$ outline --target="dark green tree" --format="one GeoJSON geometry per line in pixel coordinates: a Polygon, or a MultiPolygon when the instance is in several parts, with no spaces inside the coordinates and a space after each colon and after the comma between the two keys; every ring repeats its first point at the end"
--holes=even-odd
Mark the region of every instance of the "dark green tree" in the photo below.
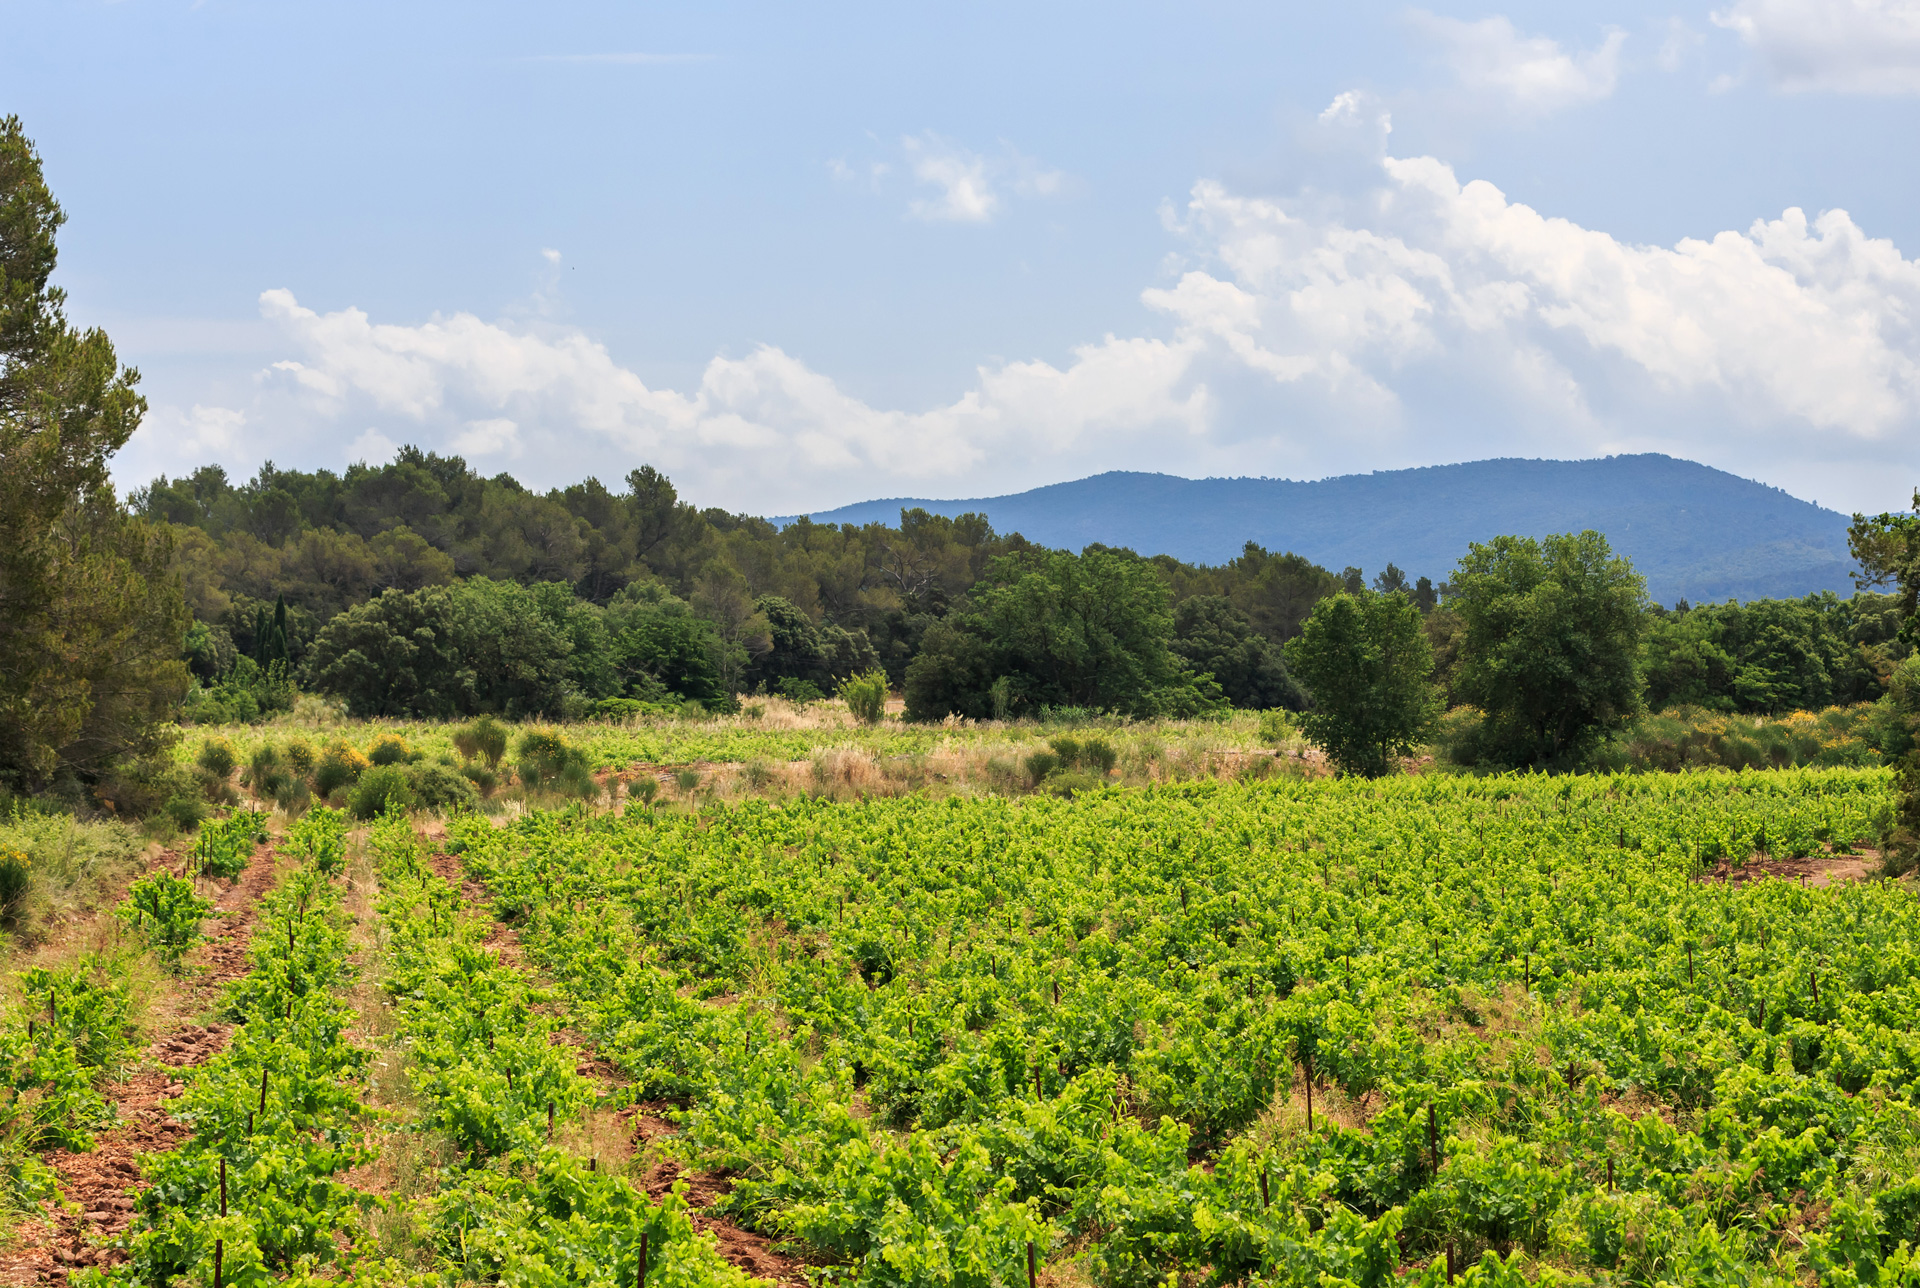
{"type": "Polygon", "coordinates": [[[1391,771],[1394,759],[1409,754],[1430,731],[1443,706],[1440,692],[1430,681],[1432,656],[1418,611],[1404,595],[1342,593],[1319,601],[1298,637],[1285,646],[1286,660],[1311,693],[1314,706],[1301,716],[1302,730],[1342,772],[1376,778],[1391,771]]]}
{"type": "Polygon", "coordinates": [[[112,344],[102,330],[78,331],[64,316],[64,293],[48,284],[57,260],[56,233],[66,218],[44,181],[41,162],[16,116],[0,120],[0,784],[36,788],[58,777],[91,779],[118,755],[151,752],[165,735],[164,721],[189,684],[181,649],[188,621],[179,584],[168,572],[173,549],[166,531],[128,519],[113,496],[107,462],[135,430],[144,412],[136,371],[119,366],[112,344]]]}
{"type": "Polygon", "coordinates": [[[439,587],[415,592],[388,591],[335,617],[317,635],[306,662],[308,687],[344,699],[354,717],[450,718],[473,709],[472,677],[462,674],[461,660],[453,645],[455,610],[450,592],[439,587]]]}
{"type": "Polygon", "coordinates": [[[1151,563],[1123,551],[1091,550],[1079,556],[1061,552],[1032,552],[995,558],[961,604],[927,632],[920,656],[907,668],[907,718],[925,721],[956,713],[978,718],[1020,714],[1046,707],[1080,707],[1138,715],[1189,712],[1222,704],[1216,686],[1200,683],[1172,650],[1171,594],[1151,563]]]}
{"type": "Polygon", "coordinates": [[[1604,537],[1592,530],[1542,539],[1508,536],[1473,544],[1452,575],[1447,606],[1463,623],[1454,688],[1485,715],[1483,755],[1508,765],[1570,768],[1604,735],[1642,711],[1641,639],[1646,624],[1644,582],[1626,559],[1614,557],[1604,537]]]}
{"type": "Polygon", "coordinates": [[[1289,675],[1279,647],[1253,629],[1252,625],[1224,596],[1195,595],[1175,605],[1173,650],[1193,673],[1211,675],[1233,706],[1246,709],[1284,708],[1301,711],[1307,704],[1306,695],[1289,675]]]}

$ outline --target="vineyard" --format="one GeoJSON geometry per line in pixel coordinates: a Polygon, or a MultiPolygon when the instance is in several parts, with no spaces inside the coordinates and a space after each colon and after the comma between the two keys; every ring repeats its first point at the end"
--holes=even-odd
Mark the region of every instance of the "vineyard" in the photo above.
{"type": "MultiPolygon", "coordinates": [[[[792,1254],[816,1284],[876,1288],[1138,1288],[1166,1284],[1920,1284],[1920,1040],[1913,1037],[1915,896],[1898,881],[1801,882],[1884,829],[1890,797],[1883,772],[1828,770],[1675,776],[1206,782],[1055,797],[809,799],[534,812],[506,825],[463,815],[435,842],[399,813],[356,833],[344,813],[316,806],[282,830],[277,877],[254,913],[247,970],[219,993],[225,1047],[186,1071],[171,1113],[191,1131],[143,1159],[136,1207],[102,1263],[74,1280],[95,1285],[497,1284],[745,1288],[752,1278],[711,1232],[714,1221],[792,1254]]],[[[126,961],[140,951],[187,972],[208,903],[192,873],[243,870],[269,818],[239,813],[202,831],[184,877],[161,869],[133,884],[115,915],[133,934],[119,955],[23,976],[18,1016],[0,1031],[16,1097],[7,1168],[15,1204],[45,1201],[59,1189],[42,1151],[87,1151],[116,1114],[98,1088],[130,1058],[126,961]]]]}
{"type": "Polygon", "coordinates": [[[1920,1206],[1912,893],[1889,883],[1816,888],[1739,878],[1750,857],[1804,855],[1872,835],[1887,798],[1880,775],[1832,771],[1650,778],[1219,785],[1053,799],[754,805],[699,814],[539,815],[500,831],[478,820],[455,827],[464,861],[593,1041],[633,1079],[627,1095],[677,1104],[687,1162],[731,1177],[725,1208],[740,1223],[790,1238],[861,1284],[1020,1283],[1030,1256],[1114,1286],[1182,1282],[1521,1282],[1547,1271],[1644,1283],[1920,1282],[1909,1251],[1920,1206]]]}

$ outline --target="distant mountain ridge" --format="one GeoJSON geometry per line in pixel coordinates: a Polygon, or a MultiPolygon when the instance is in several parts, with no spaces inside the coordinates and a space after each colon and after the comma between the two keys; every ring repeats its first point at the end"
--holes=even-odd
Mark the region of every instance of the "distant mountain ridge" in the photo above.
{"type": "Polygon", "coordinates": [[[1794,597],[1825,590],[1850,595],[1853,563],[1846,544],[1847,517],[1775,488],[1700,464],[1654,453],[1572,461],[1507,458],[1305,481],[1257,478],[1189,479],[1153,473],[1112,472],[1005,496],[945,501],[900,498],[864,502],[808,516],[822,523],[897,522],[902,508],[919,507],[940,515],[985,512],[996,530],[1074,551],[1094,542],[1211,565],[1229,561],[1251,540],[1273,551],[1295,552],[1335,571],[1357,565],[1371,577],[1391,561],[1414,577],[1443,581],[1470,543],[1498,535],[1597,530],[1647,578],[1649,594],[1658,602],[1794,597]]]}

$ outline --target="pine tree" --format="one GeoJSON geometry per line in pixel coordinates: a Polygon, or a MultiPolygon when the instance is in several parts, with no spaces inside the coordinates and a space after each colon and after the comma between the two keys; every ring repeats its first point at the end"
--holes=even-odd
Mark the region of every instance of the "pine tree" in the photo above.
{"type": "Polygon", "coordinates": [[[181,591],[167,570],[172,548],[163,531],[126,515],[113,493],[106,463],[137,427],[146,405],[136,392],[137,372],[120,366],[105,332],[73,328],[64,315],[64,293],[48,284],[56,262],[55,234],[66,218],[44,181],[40,160],[16,116],[0,121],[0,784],[39,788],[57,776],[88,777],[124,754],[149,750],[165,736],[166,721],[188,682],[181,651],[187,619],[181,591]]]}

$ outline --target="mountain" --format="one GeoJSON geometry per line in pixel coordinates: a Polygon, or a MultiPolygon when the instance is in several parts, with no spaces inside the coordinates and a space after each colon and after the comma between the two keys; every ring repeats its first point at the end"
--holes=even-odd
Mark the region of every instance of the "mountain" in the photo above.
{"type": "Polygon", "coordinates": [[[1249,540],[1275,551],[1293,551],[1335,571],[1357,565],[1371,576],[1392,561],[1412,578],[1425,575],[1442,582],[1470,543],[1502,534],[1532,535],[1596,529],[1647,578],[1649,594],[1658,602],[1794,597],[1822,590],[1852,593],[1846,517],[1760,483],[1689,461],[1648,454],[1579,461],[1501,459],[1300,482],[1265,478],[1189,479],[1153,473],[1113,472],[1006,496],[948,501],[888,498],[809,515],[822,523],[897,522],[902,508],[919,507],[940,515],[984,512],[999,532],[1017,532],[1042,545],[1078,549],[1095,542],[1210,565],[1231,560],[1249,540]]]}

